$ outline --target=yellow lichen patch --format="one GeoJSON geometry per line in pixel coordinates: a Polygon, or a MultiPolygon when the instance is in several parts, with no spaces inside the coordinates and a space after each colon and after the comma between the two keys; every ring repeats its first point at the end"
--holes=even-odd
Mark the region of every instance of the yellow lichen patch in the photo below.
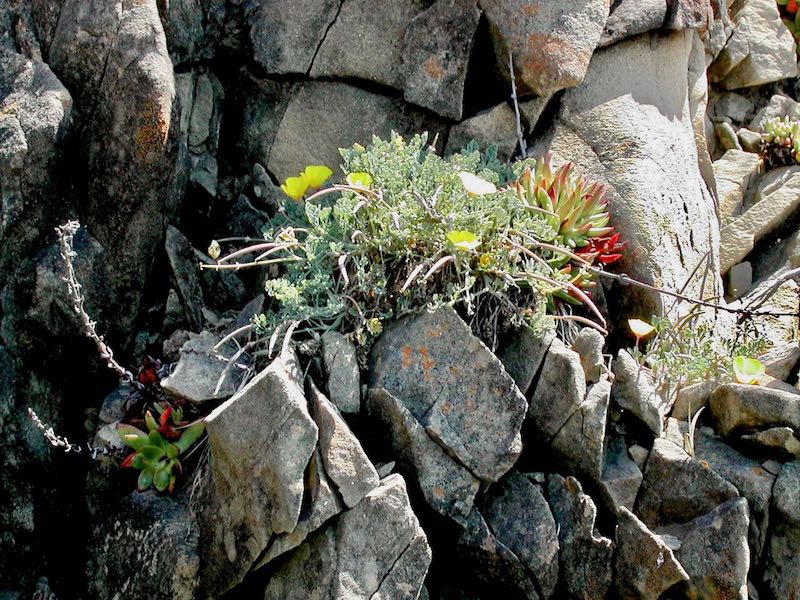
{"type": "Polygon", "coordinates": [[[423,67],[428,76],[435,80],[439,81],[443,79],[446,74],[446,71],[439,60],[436,56],[431,56],[424,62],[423,67]]]}
{"type": "Polygon", "coordinates": [[[170,125],[170,117],[169,110],[156,99],[149,99],[143,102],[142,108],[136,119],[137,125],[134,134],[136,157],[139,161],[149,164],[156,162],[162,155],[167,141],[170,125]]]}

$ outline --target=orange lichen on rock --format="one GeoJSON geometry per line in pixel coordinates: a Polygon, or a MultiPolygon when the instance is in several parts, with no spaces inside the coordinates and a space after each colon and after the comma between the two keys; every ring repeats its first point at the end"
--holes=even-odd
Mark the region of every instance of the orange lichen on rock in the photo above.
{"type": "Polygon", "coordinates": [[[137,159],[147,164],[155,163],[163,153],[168,137],[170,126],[170,110],[156,99],[148,99],[143,105],[137,119],[137,124],[134,135],[136,154],[137,159]]]}

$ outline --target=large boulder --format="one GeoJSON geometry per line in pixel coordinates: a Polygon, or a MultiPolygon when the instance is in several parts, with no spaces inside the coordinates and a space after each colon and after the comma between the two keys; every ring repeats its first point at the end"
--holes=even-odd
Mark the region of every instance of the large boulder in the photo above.
{"type": "Polygon", "coordinates": [[[99,4],[85,0],[64,0],[49,52],[50,65],[72,94],[76,102],[80,153],[75,179],[81,183],[83,195],[81,210],[83,221],[108,252],[112,289],[118,296],[112,326],[123,342],[127,340],[142,309],[143,292],[164,236],[165,212],[176,202],[175,177],[178,152],[178,116],[173,72],[156,0],[130,2],[119,0],[99,4]]]}
{"type": "Polygon", "coordinates": [[[304,476],[318,439],[318,428],[309,413],[293,357],[287,354],[278,358],[229,400],[213,411],[206,419],[210,453],[210,476],[208,496],[200,515],[202,558],[202,584],[207,596],[216,596],[238,584],[266,548],[273,534],[292,532],[298,526],[304,497],[304,476]]]}
{"type": "MultiPolygon", "coordinates": [[[[585,79],[579,86],[565,92],[551,129],[538,150],[551,149],[558,161],[574,160],[582,173],[592,179],[606,183],[612,222],[629,245],[619,266],[620,270],[641,281],[676,291],[682,289],[693,298],[719,296],[721,289],[716,256],[719,233],[714,201],[700,172],[689,97],[689,63],[692,52],[694,31],[686,30],[667,34],[645,34],[625,40],[595,52],[585,79]],[[708,276],[690,277],[698,264],[707,260],[708,276]]],[[[632,312],[634,316],[661,314],[664,300],[659,294],[630,286],[616,291],[622,313],[632,312]]]]}
{"type": "Polygon", "coordinates": [[[720,434],[727,437],[739,433],[779,426],[788,426],[800,431],[800,393],[793,392],[759,386],[740,384],[727,384],[717,388],[710,398],[709,406],[720,434]]]}
{"type": "Polygon", "coordinates": [[[545,3],[526,0],[481,0],[480,4],[489,23],[494,42],[498,65],[502,67],[502,72],[508,72],[508,53],[512,54],[520,93],[547,96],[559,90],[575,86],[583,80],[593,53],[599,42],[609,10],[609,0],[581,0],[564,5],[559,3],[545,3]]]}
{"type": "Polygon", "coordinates": [[[800,461],[796,460],[783,466],[773,488],[772,505],[772,522],[765,552],[765,563],[764,580],[767,587],[775,598],[787,598],[800,597],[800,461]]]}
{"type": "Polygon", "coordinates": [[[611,44],[624,38],[633,36],[653,30],[664,29],[672,30],[693,29],[705,31],[714,19],[714,13],[710,0],[678,0],[670,2],[663,0],[621,0],[613,3],[613,7],[607,20],[600,44],[603,46],[611,44]]]}
{"type": "Polygon", "coordinates": [[[726,89],[735,89],[755,86],[796,76],[798,72],[794,38],[782,22],[776,3],[771,0],[735,0],[730,7],[730,13],[733,23],[733,31],[709,71],[710,80],[726,89]]]}
{"type": "Polygon", "coordinates": [[[386,600],[415,600],[418,596],[431,560],[431,552],[425,534],[411,508],[403,479],[398,475],[391,475],[385,479],[355,507],[343,513],[322,529],[313,534],[282,563],[271,576],[265,590],[264,600],[304,600],[308,598],[331,600],[342,598],[370,598],[386,600]]]}
{"type": "Polygon", "coordinates": [[[527,408],[527,402],[498,359],[470,330],[469,326],[450,308],[442,308],[432,313],[426,312],[400,321],[386,329],[372,349],[370,386],[385,389],[401,400],[434,440],[478,478],[488,482],[495,481],[511,468],[521,451],[521,427],[527,408]]]}

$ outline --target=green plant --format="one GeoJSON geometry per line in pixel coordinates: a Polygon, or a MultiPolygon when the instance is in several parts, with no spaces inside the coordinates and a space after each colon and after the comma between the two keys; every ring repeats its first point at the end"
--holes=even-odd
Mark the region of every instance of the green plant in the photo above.
{"type": "Polygon", "coordinates": [[[761,154],[767,167],[789,166],[800,163],[800,121],[793,121],[786,116],[781,119],[779,118],[768,119],[765,123],[762,137],[761,154]]]}
{"type": "MultiPolygon", "coordinates": [[[[273,346],[280,334],[287,340],[290,333],[314,335],[333,328],[350,335],[363,346],[380,333],[385,322],[426,307],[455,306],[465,315],[476,333],[492,345],[503,325],[542,324],[546,311],[557,312],[557,298],[585,304],[601,320],[600,314],[582,288],[591,284],[585,266],[608,264],[622,246],[611,232],[600,185],[590,185],[576,176],[569,164],[553,173],[549,160],[524,161],[502,168],[495,156],[471,148],[443,159],[428,146],[425,134],[407,140],[394,133],[388,141],[376,137],[368,148],[358,145],[341,151],[345,184],[333,185],[302,200],[289,200],[264,230],[265,242],[234,251],[218,260],[217,269],[281,263],[284,276],[267,281],[266,290],[274,304],[254,321],[254,329],[273,346]],[[248,263],[234,262],[244,255],[259,253],[248,263]],[[513,176],[516,182],[503,187],[504,179],[513,176]]],[[[557,314],[555,318],[583,318],[557,314]]]]}
{"type": "Polygon", "coordinates": [[[198,440],[205,430],[205,423],[201,420],[190,424],[182,422],[182,410],[164,407],[157,422],[151,412],[147,411],[145,415],[145,421],[148,431],[147,433],[130,424],[118,423],[117,430],[125,444],[135,451],[127,456],[121,466],[133,468],[140,471],[137,484],[138,490],[143,491],[153,486],[160,492],[167,490],[173,491],[178,473],[182,472],[182,465],[179,456],[184,453],[198,440]]]}
{"type": "Polygon", "coordinates": [[[733,338],[721,338],[715,334],[712,324],[701,321],[699,310],[694,310],[674,322],[667,318],[654,316],[651,321],[653,332],[643,351],[636,347],[630,351],[641,365],[649,368],[654,374],[657,384],[668,396],[689,385],[706,380],[735,381],[735,356],[752,357],[763,354],[769,347],[769,342],[754,331],[745,327],[740,330],[739,335],[733,338]]]}

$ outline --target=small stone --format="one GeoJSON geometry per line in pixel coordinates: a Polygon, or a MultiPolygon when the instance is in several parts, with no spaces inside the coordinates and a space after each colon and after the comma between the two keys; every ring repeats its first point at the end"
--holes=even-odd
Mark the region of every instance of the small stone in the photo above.
{"type": "Polygon", "coordinates": [[[765,429],[772,427],[790,427],[800,431],[800,394],[760,386],[740,384],[727,384],[717,388],[710,398],[709,406],[718,430],[723,437],[729,437],[741,431],[749,431],[765,429]]]}
{"type": "Polygon", "coordinates": [[[311,382],[309,393],[309,411],[319,430],[319,448],[325,472],[337,490],[347,508],[352,508],[371,490],[379,485],[380,480],[374,467],[365,453],[360,443],[334,406],[311,382]]]}
{"type": "Polygon", "coordinates": [[[322,335],[321,345],[323,365],[327,381],[328,393],[332,402],[344,413],[358,413],[361,407],[360,386],[360,371],[357,360],[355,346],[341,334],[337,332],[330,331],[322,335]]]}
{"type": "Polygon", "coordinates": [[[596,329],[589,327],[585,327],[577,335],[572,345],[572,350],[578,353],[580,357],[587,384],[597,383],[606,371],[605,362],[603,355],[603,350],[605,343],[605,338],[596,329]]]}
{"type": "Polygon", "coordinates": [[[750,261],[745,261],[732,266],[727,275],[727,296],[731,299],[737,299],[747,293],[752,288],[753,282],[753,269],[750,261]]]}
{"type": "Polygon", "coordinates": [[[601,486],[606,495],[608,503],[614,512],[619,512],[622,507],[633,510],[637,495],[641,486],[643,479],[641,468],[629,457],[623,438],[619,437],[610,441],[607,449],[601,482],[601,486]]]}
{"type": "Polygon", "coordinates": [[[742,151],[742,149],[735,131],[730,123],[724,122],[714,124],[714,131],[719,144],[724,150],[735,150],[742,151]]]}
{"type": "Polygon", "coordinates": [[[714,116],[712,120],[732,122],[732,121],[740,124],[744,122],[748,114],[753,110],[754,104],[752,100],[740,94],[733,92],[723,92],[714,104],[713,110],[714,116]]]}
{"type": "Polygon", "coordinates": [[[656,389],[649,371],[641,367],[637,361],[625,350],[620,350],[612,366],[615,378],[613,388],[614,399],[620,407],[630,412],[651,429],[656,436],[660,436],[663,431],[663,422],[671,407],[669,401],[661,398],[656,389]]]}
{"type": "Polygon", "coordinates": [[[645,524],[651,527],[687,522],[712,510],[725,501],[739,496],[737,489],[697,458],[693,458],[672,442],[664,439],[656,439],[649,457],[641,489],[636,500],[635,511],[645,524]]]}
{"type": "Polygon", "coordinates": [[[504,160],[509,160],[517,148],[518,144],[516,117],[514,111],[505,102],[465,120],[451,128],[448,139],[447,152],[454,153],[464,148],[470,141],[474,140],[483,148],[493,145],[498,146],[498,157],[504,160]]]}
{"type": "Polygon", "coordinates": [[[760,149],[762,140],[761,134],[746,128],[742,128],[737,131],[737,137],[743,150],[749,153],[758,153],[760,149]]]}
{"type": "Polygon", "coordinates": [[[800,441],[791,428],[787,427],[777,427],[771,428],[751,434],[742,436],[742,441],[749,442],[768,450],[776,450],[783,454],[787,454],[794,457],[800,457],[800,441]]]}
{"type": "Polygon", "coordinates": [[[645,524],[626,508],[622,507],[619,512],[616,533],[616,549],[614,582],[620,598],[635,598],[643,600],[658,600],[662,593],[679,582],[689,580],[689,576],[675,557],[671,548],[661,537],[649,530],[645,524]]]}
{"type": "Polygon", "coordinates": [[[178,363],[172,373],[161,381],[161,387],[169,393],[197,404],[209,401],[228,398],[235,393],[241,381],[242,370],[237,368],[227,369],[228,361],[235,353],[235,349],[228,343],[217,352],[213,349],[221,338],[208,331],[204,331],[199,334],[190,334],[189,339],[181,348],[178,363]]]}
{"type": "Polygon", "coordinates": [[[648,449],[637,444],[634,444],[628,448],[628,453],[630,457],[634,462],[640,471],[644,471],[649,453],[648,449]]]}

